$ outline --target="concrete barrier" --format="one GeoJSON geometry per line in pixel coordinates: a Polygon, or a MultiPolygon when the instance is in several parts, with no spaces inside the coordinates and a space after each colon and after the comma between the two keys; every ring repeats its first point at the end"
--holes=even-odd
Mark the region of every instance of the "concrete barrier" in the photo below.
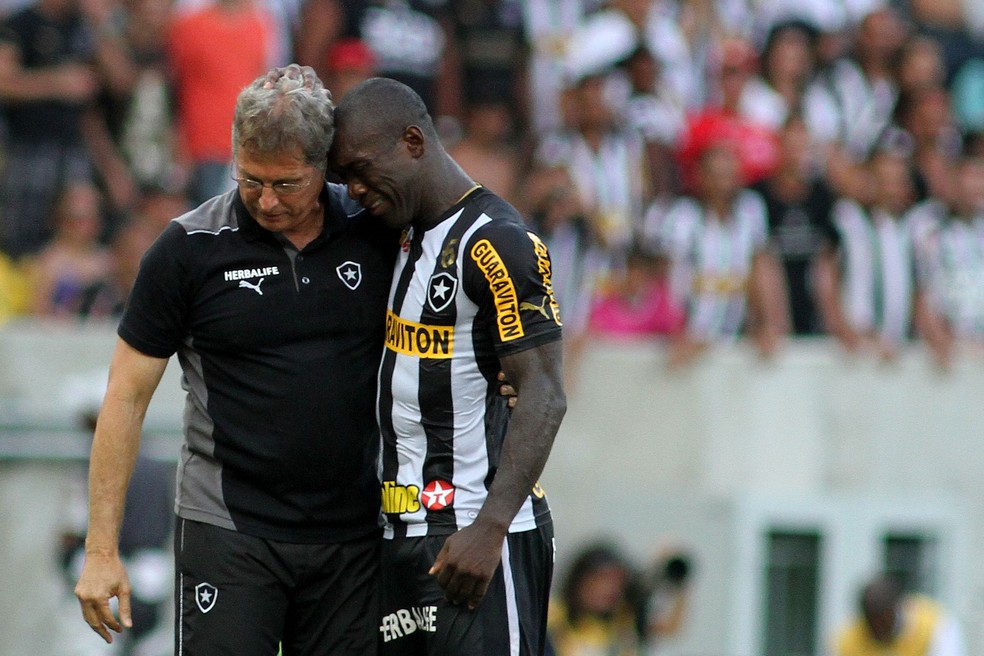
{"type": "MultiPolygon", "coordinates": [[[[659,541],[670,537],[690,547],[702,564],[685,635],[665,653],[759,655],[763,650],[764,540],[773,527],[806,526],[827,536],[817,613],[818,646],[853,608],[856,584],[880,564],[881,539],[893,526],[929,531],[938,546],[931,564],[936,593],[956,611],[965,628],[972,653],[982,653],[984,558],[984,417],[984,363],[977,354],[961,358],[951,372],[937,371],[924,350],[913,346],[892,363],[846,357],[833,342],[819,339],[792,343],[775,358],[764,362],[744,344],[716,347],[690,368],[670,373],[660,344],[596,341],[586,353],[569,394],[569,411],[542,481],[555,512],[560,570],[582,541],[604,534],[617,540],[638,558],[648,557],[659,541]]],[[[56,623],[78,648],[89,639],[52,561],[52,545],[64,513],[64,482],[82,466],[88,447],[75,419],[80,391],[104,376],[115,340],[112,326],[21,322],[0,328],[0,535],[7,557],[0,559],[0,609],[0,654],[27,653],[56,623]]],[[[156,458],[176,458],[183,398],[177,364],[171,363],[149,414],[146,447],[156,458]]]]}

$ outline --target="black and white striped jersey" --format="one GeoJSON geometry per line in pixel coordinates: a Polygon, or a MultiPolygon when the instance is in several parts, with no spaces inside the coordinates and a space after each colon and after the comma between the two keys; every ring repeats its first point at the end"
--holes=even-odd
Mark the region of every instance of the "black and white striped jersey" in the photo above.
{"type": "Polygon", "coordinates": [[[659,228],[659,242],[664,254],[671,260],[670,284],[675,296],[687,306],[687,331],[694,336],[706,339],[719,339],[737,336],[743,328],[747,315],[747,292],[754,256],[767,246],[767,210],[761,195],[745,188],[735,198],[729,216],[720,217],[693,198],[680,198],[673,204],[659,228]]]}
{"type": "MultiPolygon", "coordinates": [[[[509,415],[505,400],[497,394],[498,358],[561,339],[560,311],[552,293],[550,256],[544,243],[525,225],[514,208],[494,194],[479,187],[450,208],[440,222],[427,230],[409,229],[404,236],[389,297],[384,354],[380,367],[378,411],[382,442],[380,468],[383,510],[387,519],[386,537],[449,534],[470,524],[481,510],[496,470],[509,415]]],[[[550,517],[543,490],[537,485],[514,519],[510,531],[530,530],[550,517]]]]}
{"type": "Polygon", "coordinates": [[[875,333],[888,342],[897,343],[908,339],[913,327],[912,305],[915,288],[915,272],[910,215],[896,217],[881,209],[868,209],[851,200],[844,198],[835,203],[832,220],[840,233],[843,279],[840,292],[845,315],[852,328],[858,332],[875,333]]]}
{"type": "Polygon", "coordinates": [[[980,340],[984,337],[984,213],[972,217],[958,216],[936,201],[930,201],[911,210],[909,214],[910,222],[915,224],[912,230],[917,268],[917,285],[923,289],[932,308],[946,319],[953,332],[958,338],[980,340]]]}

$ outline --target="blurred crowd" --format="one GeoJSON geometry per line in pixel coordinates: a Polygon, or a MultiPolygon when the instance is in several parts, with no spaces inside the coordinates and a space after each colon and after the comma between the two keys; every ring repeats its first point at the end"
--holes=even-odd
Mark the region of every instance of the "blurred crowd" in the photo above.
{"type": "Polygon", "coordinates": [[[941,367],[984,341],[984,4],[973,0],[159,0],[0,0],[0,322],[17,314],[80,318],[118,315],[143,251],[171,218],[231,186],[229,129],[237,91],[270,67],[293,61],[314,67],[337,99],[360,80],[377,74],[397,78],[418,90],[436,117],[445,146],[472,177],[517,206],[552,248],[554,286],[564,313],[567,347],[573,363],[589,336],[666,338],[671,366],[686,364],[712,342],[748,337],[766,357],[777,351],[788,336],[831,335],[850,352],[891,359],[909,340],[923,340],[941,367]]]}

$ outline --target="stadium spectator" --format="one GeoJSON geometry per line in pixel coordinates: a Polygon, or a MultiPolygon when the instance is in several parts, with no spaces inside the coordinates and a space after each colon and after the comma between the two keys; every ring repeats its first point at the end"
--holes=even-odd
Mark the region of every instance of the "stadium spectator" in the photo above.
{"type": "MultiPolygon", "coordinates": [[[[719,24],[713,8],[708,8],[709,14],[689,23],[691,27],[699,26],[701,33],[688,35],[684,30],[675,4],[664,0],[611,0],[606,8],[598,12],[598,16],[605,16],[604,21],[611,21],[617,18],[627,22],[636,39],[629,52],[638,46],[643,46],[656,58],[665,74],[666,87],[685,108],[699,106],[704,97],[703,78],[700,72],[704,61],[703,50],[717,41],[719,24]]],[[[603,25],[603,21],[594,18],[598,25],[603,25]]],[[[709,3],[688,3],[705,5],[709,3]]]]}
{"type": "Polygon", "coordinates": [[[350,37],[336,40],[328,49],[325,64],[326,76],[325,81],[326,85],[331,91],[335,101],[340,101],[348,91],[359,83],[377,74],[375,56],[365,43],[359,39],[350,37]]]}
{"type": "Polygon", "coordinates": [[[821,254],[836,247],[839,237],[830,219],[835,197],[821,176],[821,165],[805,121],[795,113],[786,122],[780,133],[780,160],[775,173],[753,187],[763,198],[767,212],[770,243],[784,269],[784,283],[789,304],[793,335],[818,335],[824,332],[823,320],[818,307],[815,274],[816,265],[821,254]]]}
{"type": "Polygon", "coordinates": [[[271,63],[269,55],[274,29],[271,18],[254,0],[212,0],[205,6],[177,15],[169,27],[167,51],[177,108],[177,128],[180,141],[179,152],[189,170],[189,196],[193,205],[201,204],[210,198],[233,187],[230,177],[231,145],[229,130],[238,93],[256,77],[268,69],[271,63]]]}
{"type": "Polygon", "coordinates": [[[488,189],[510,202],[515,200],[520,179],[521,167],[519,145],[516,141],[518,125],[507,98],[495,99],[490,98],[483,100],[473,99],[465,109],[464,131],[460,139],[448,144],[448,151],[469,175],[488,189]]]}
{"type": "Polygon", "coordinates": [[[917,202],[932,197],[946,197],[946,188],[950,183],[951,169],[961,149],[961,136],[951,111],[949,96],[943,88],[938,86],[924,86],[904,91],[900,94],[895,111],[895,123],[886,132],[885,138],[892,138],[896,130],[903,133],[894,138],[904,138],[912,152],[908,159],[915,186],[915,195],[917,202]]]}
{"type": "Polygon", "coordinates": [[[765,108],[771,108],[771,117],[768,111],[760,113],[760,118],[773,129],[778,131],[792,114],[801,115],[814,142],[824,148],[824,161],[829,147],[834,145],[838,136],[837,106],[820,77],[819,45],[820,33],[810,24],[800,20],[787,20],[773,25],[766,37],[760,56],[760,76],[751,81],[748,86],[761,88],[759,92],[750,92],[745,102],[750,104],[757,97],[765,98],[774,93],[774,100],[764,102],[765,108]]]}
{"type": "Polygon", "coordinates": [[[924,35],[914,34],[905,40],[898,55],[898,85],[901,92],[911,91],[923,88],[938,88],[944,86],[948,78],[948,74],[940,45],[937,41],[924,35]]]}
{"type": "MultiPolygon", "coordinates": [[[[755,72],[756,60],[755,53],[750,43],[744,39],[733,37],[722,41],[715,57],[710,76],[711,83],[707,104],[687,117],[687,125],[677,153],[686,189],[692,192],[699,172],[698,160],[710,144],[726,141],[733,143],[738,158],[741,184],[747,186],[755,183],[772,172],[777,164],[778,150],[775,130],[760,113],[760,99],[751,99],[749,95],[756,88],[750,85],[755,72]]],[[[782,102],[773,97],[774,105],[782,102]]],[[[781,105],[776,111],[781,114],[781,105]]]]}
{"type": "Polygon", "coordinates": [[[637,568],[620,549],[606,542],[586,544],[574,555],[551,603],[549,628],[553,652],[556,656],[592,656],[598,654],[617,656],[644,656],[661,643],[677,634],[683,626],[692,576],[692,563],[688,554],[675,550],[659,554],[649,566],[637,568]]]}
{"type": "Polygon", "coordinates": [[[551,642],[556,656],[584,656],[588,654],[611,654],[615,656],[639,656],[643,654],[644,638],[640,625],[641,592],[637,573],[626,557],[609,544],[586,545],[575,555],[564,578],[560,583],[559,592],[551,602],[549,628],[551,642]]]}
{"type": "Polygon", "coordinates": [[[832,220],[840,235],[837,252],[821,259],[818,269],[818,288],[825,325],[849,352],[868,351],[887,359],[894,357],[900,347],[911,336],[914,287],[913,272],[912,229],[906,215],[914,199],[914,190],[909,167],[909,152],[896,143],[888,143],[879,147],[866,165],[862,185],[871,191],[863,204],[843,197],[835,203],[832,220]]]}
{"type": "MultiPolygon", "coordinates": [[[[126,498],[123,521],[120,528],[120,554],[132,576],[131,610],[134,620],[134,628],[113,645],[112,654],[116,656],[163,656],[174,651],[171,623],[173,616],[170,600],[174,577],[170,556],[174,522],[173,510],[175,467],[173,462],[159,461],[141,450],[137,457],[126,498]]],[[[84,463],[66,482],[65,519],[59,539],[62,564],[68,583],[73,587],[83,564],[87,506],[87,472],[84,463]]],[[[99,407],[105,387],[105,376],[94,381],[82,377],[69,381],[62,395],[88,437],[87,447],[94,430],[99,407]]],[[[85,653],[106,653],[94,651],[85,653]]]]}
{"type": "Polygon", "coordinates": [[[651,200],[650,171],[644,142],[639,133],[622,125],[606,93],[609,69],[587,73],[568,88],[564,100],[571,128],[546,137],[537,148],[540,161],[565,166],[578,194],[581,206],[589,221],[592,233],[599,244],[610,257],[614,268],[619,267],[630,245],[642,227],[643,213],[651,200]]]}
{"type": "Polygon", "coordinates": [[[525,123],[531,135],[544,134],[558,130],[564,125],[561,101],[567,73],[567,57],[570,52],[573,35],[582,22],[586,3],[581,0],[526,0],[523,4],[523,32],[525,36],[528,66],[525,72],[525,92],[521,97],[525,123]]]}
{"type": "Polygon", "coordinates": [[[674,335],[682,329],[684,321],[684,310],[670,292],[665,266],[655,255],[637,246],[630,250],[624,268],[597,293],[592,304],[590,326],[592,334],[618,338],[641,338],[674,335]]]}
{"type": "Polygon", "coordinates": [[[873,656],[889,653],[916,656],[965,656],[962,631],[954,618],[937,602],[922,594],[906,593],[898,581],[887,575],[881,575],[866,583],[860,592],[858,617],[852,620],[837,633],[832,651],[834,656],[873,656]]]}
{"type": "Polygon", "coordinates": [[[743,333],[753,337],[761,354],[768,357],[778,348],[781,335],[786,331],[786,307],[778,264],[768,248],[767,209],[760,195],[742,186],[738,157],[733,145],[725,141],[706,146],[699,156],[695,197],[682,197],[672,206],[660,228],[661,255],[669,261],[671,288],[678,302],[686,309],[686,326],[671,343],[669,366],[674,367],[688,363],[711,343],[735,338],[743,333]]]}
{"type": "Polygon", "coordinates": [[[836,61],[829,72],[828,84],[839,109],[839,139],[845,146],[850,157],[862,160],[869,155],[891,120],[898,93],[898,83],[896,75],[896,64],[900,50],[906,38],[906,30],[894,9],[884,7],[873,11],[864,17],[852,42],[852,53],[836,61]]]}
{"type": "Polygon", "coordinates": [[[461,115],[462,87],[458,57],[453,38],[453,22],[447,0],[304,0],[301,10],[301,18],[295,40],[296,57],[299,64],[312,66],[322,79],[330,78],[326,54],[335,41],[345,38],[356,38],[365,43],[373,54],[378,75],[393,78],[407,84],[421,95],[436,117],[449,116],[458,119],[461,115]]]}
{"type": "Polygon", "coordinates": [[[159,233],[163,231],[172,219],[181,215],[190,209],[189,200],[180,186],[152,185],[141,191],[140,197],[133,213],[134,220],[147,222],[154,226],[159,233]]]}
{"type": "Polygon", "coordinates": [[[26,274],[23,270],[23,266],[19,266],[0,251],[0,326],[11,319],[29,312],[30,296],[30,287],[26,274]]]}
{"type": "Polygon", "coordinates": [[[937,220],[917,234],[915,244],[917,275],[916,320],[920,336],[925,340],[938,363],[945,368],[950,366],[958,349],[974,345],[981,347],[984,343],[984,157],[968,153],[961,158],[953,173],[954,187],[952,203],[939,202],[929,205],[937,220]]]}
{"type": "MultiPolygon", "coordinates": [[[[680,182],[673,155],[684,128],[685,114],[681,101],[667,89],[665,79],[659,62],[645,46],[638,46],[621,65],[629,84],[629,94],[622,111],[624,123],[641,134],[645,144],[649,166],[650,185],[654,201],[662,208],[670,197],[679,192],[680,182]]],[[[645,226],[643,232],[649,229],[645,226]]]]}
{"type": "Polygon", "coordinates": [[[54,236],[28,266],[32,272],[33,298],[32,310],[36,316],[65,318],[78,317],[86,289],[107,277],[111,269],[112,257],[108,249],[98,241],[103,225],[103,198],[98,189],[90,183],[72,183],[63,190],[56,203],[53,216],[54,236]]]}
{"type": "Polygon", "coordinates": [[[174,108],[175,100],[167,51],[167,35],[175,0],[125,0],[121,5],[120,19],[116,35],[124,55],[121,61],[123,83],[120,87],[104,94],[103,105],[110,131],[138,189],[160,184],[185,185],[188,172],[179,166],[177,158],[177,139],[174,108]]]}
{"type": "MultiPolygon", "coordinates": [[[[458,0],[449,4],[453,28],[452,34],[461,83],[461,104],[465,113],[470,107],[500,104],[511,111],[525,105],[525,94],[521,88],[525,80],[526,53],[522,29],[523,21],[523,3],[519,0],[458,0]]],[[[510,121],[517,123],[526,116],[520,112],[513,115],[510,121]]]]}
{"type": "Polygon", "coordinates": [[[984,6],[974,0],[911,0],[907,3],[911,17],[921,32],[936,41],[941,47],[948,78],[952,77],[965,63],[984,54],[984,6]]]}
{"type": "Polygon", "coordinates": [[[580,197],[566,167],[561,164],[536,161],[524,179],[520,196],[524,204],[519,208],[550,249],[554,292],[559,305],[563,308],[565,389],[575,384],[581,357],[589,339],[588,326],[590,312],[599,278],[605,267],[605,257],[593,234],[591,225],[581,206],[580,197]]]}
{"type": "Polygon", "coordinates": [[[121,318],[137,274],[142,256],[160,234],[161,230],[152,220],[144,215],[137,214],[115,232],[109,246],[112,259],[109,273],[86,287],[82,292],[77,311],[79,318],[87,319],[121,318]]]}
{"type": "MultiPolygon", "coordinates": [[[[94,103],[102,85],[116,86],[118,45],[100,22],[106,18],[98,9],[101,4],[66,0],[38,0],[5,18],[0,26],[0,94],[7,126],[4,161],[0,178],[0,250],[15,258],[37,252],[51,236],[52,226],[48,223],[58,192],[69,183],[84,181],[94,182],[101,173],[103,182],[111,191],[130,188],[127,170],[111,145],[104,119],[94,103]]],[[[127,203],[127,192],[111,193],[111,199],[120,204],[127,203]]]]}

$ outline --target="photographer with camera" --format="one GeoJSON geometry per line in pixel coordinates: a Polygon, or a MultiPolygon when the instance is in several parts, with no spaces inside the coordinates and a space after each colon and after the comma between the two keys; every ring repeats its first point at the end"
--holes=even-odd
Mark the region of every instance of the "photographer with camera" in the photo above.
{"type": "Polygon", "coordinates": [[[678,634],[683,625],[689,592],[692,568],[692,559],[686,552],[673,550],[656,559],[652,567],[652,572],[644,589],[645,597],[642,620],[646,643],[651,648],[664,640],[678,634]]]}
{"type": "Polygon", "coordinates": [[[650,653],[654,645],[678,633],[683,623],[692,568],[690,557],[682,551],[672,550],[658,556],[650,567],[643,571],[638,570],[619,549],[610,543],[600,542],[586,546],[574,557],[551,605],[548,626],[553,654],[561,656],[643,656],[650,653]]]}

